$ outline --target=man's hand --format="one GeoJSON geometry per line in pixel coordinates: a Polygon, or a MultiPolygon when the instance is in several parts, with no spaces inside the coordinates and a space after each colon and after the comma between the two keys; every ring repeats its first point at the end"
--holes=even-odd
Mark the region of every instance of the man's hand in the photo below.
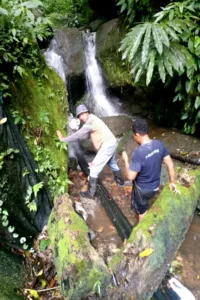
{"type": "Polygon", "coordinates": [[[58,130],[56,132],[58,137],[61,142],[63,137],[63,136],[61,132],[58,130]]]}
{"type": "Polygon", "coordinates": [[[175,183],[169,183],[169,187],[171,191],[172,191],[176,194],[180,194],[180,192],[177,188],[175,183]]]}

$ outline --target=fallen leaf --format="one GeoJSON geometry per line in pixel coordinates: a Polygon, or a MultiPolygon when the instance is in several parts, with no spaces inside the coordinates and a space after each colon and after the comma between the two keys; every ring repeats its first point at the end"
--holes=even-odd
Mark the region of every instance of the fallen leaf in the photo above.
{"type": "Polygon", "coordinates": [[[152,254],[153,250],[152,248],[147,248],[144,250],[140,253],[139,252],[139,257],[146,257],[152,254]]]}
{"type": "Polygon", "coordinates": [[[37,291],[35,290],[28,290],[32,298],[33,297],[35,299],[39,299],[39,295],[37,291]]]}
{"type": "Polygon", "coordinates": [[[56,280],[54,279],[52,279],[49,285],[49,288],[52,288],[55,284],[56,280]]]}
{"type": "Polygon", "coordinates": [[[104,227],[102,226],[100,227],[95,231],[99,232],[99,233],[103,231],[104,227]]]}
{"type": "Polygon", "coordinates": [[[41,276],[43,274],[43,270],[42,268],[38,274],[37,272],[37,276],[41,276]]]}

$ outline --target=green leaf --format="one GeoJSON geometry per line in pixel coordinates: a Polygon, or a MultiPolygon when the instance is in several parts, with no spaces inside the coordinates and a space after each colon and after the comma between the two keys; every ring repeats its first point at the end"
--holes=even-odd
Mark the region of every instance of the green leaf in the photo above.
{"type": "Polygon", "coordinates": [[[0,206],[4,205],[3,204],[3,201],[1,199],[0,201],[0,206]]]}
{"type": "Polygon", "coordinates": [[[12,31],[13,36],[16,36],[16,29],[13,28],[11,31],[12,31]]]}
{"type": "Polygon", "coordinates": [[[37,197],[37,194],[41,188],[42,188],[44,183],[43,182],[39,182],[41,183],[36,184],[33,186],[33,190],[35,198],[37,197]]]}
{"type": "Polygon", "coordinates": [[[137,33],[134,36],[134,40],[131,42],[133,43],[132,47],[130,51],[129,57],[129,61],[131,61],[133,58],[136,52],[137,51],[144,34],[146,30],[147,26],[146,24],[142,25],[139,25],[135,27],[134,26],[134,30],[135,32],[133,33],[137,33]]]}
{"type": "Polygon", "coordinates": [[[33,297],[35,299],[39,299],[39,295],[37,291],[32,289],[31,291],[31,289],[27,289],[29,292],[31,297],[33,297]]]}
{"type": "Polygon", "coordinates": [[[155,55],[156,55],[155,51],[151,51],[150,55],[150,59],[147,71],[146,80],[146,85],[148,86],[152,78],[154,68],[155,62],[155,55]]]}
{"type": "Polygon", "coordinates": [[[134,82],[137,83],[139,80],[144,70],[143,66],[140,65],[140,67],[137,72],[135,78],[134,82]]]}
{"type": "Polygon", "coordinates": [[[50,240],[49,239],[47,240],[43,239],[40,241],[40,245],[39,248],[40,246],[40,251],[42,251],[46,250],[46,249],[49,245],[50,244],[50,240]]]}
{"type": "Polygon", "coordinates": [[[178,36],[174,30],[168,26],[168,23],[167,25],[163,24],[162,26],[165,30],[167,34],[168,32],[168,36],[169,34],[174,40],[179,41],[179,37],[178,36]]]}
{"type": "Polygon", "coordinates": [[[4,15],[8,15],[8,11],[5,9],[1,7],[0,8],[0,14],[4,15]]]}
{"type": "Polygon", "coordinates": [[[196,110],[197,109],[198,109],[200,105],[200,96],[197,96],[195,100],[195,106],[194,104],[196,110]]]}
{"type": "Polygon", "coordinates": [[[143,65],[146,61],[148,56],[149,50],[150,41],[151,33],[151,26],[149,23],[149,26],[148,26],[144,36],[144,38],[142,50],[142,63],[143,65]]]}
{"type": "Polygon", "coordinates": [[[188,118],[188,113],[186,113],[182,115],[181,120],[184,120],[188,118]]]}
{"type": "Polygon", "coordinates": [[[164,60],[164,65],[168,73],[172,78],[173,75],[173,71],[172,66],[167,56],[166,58],[164,54],[164,59],[163,62],[164,60]]]}
{"type": "Polygon", "coordinates": [[[171,46],[170,45],[169,39],[167,34],[165,30],[162,26],[157,26],[157,28],[160,33],[160,34],[163,44],[167,47],[171,46]]]}
{"type": "Polygon", "coordinates": [[[158,69],[161,79],[164,84],[166,76],[164,65],[163,62],[163,60],[159,59],[158,64],[158,69]]]}
{"type": "Polygon", "coordinates": [[[121,8],[120,11],[122,14],[123,10],[124,12],[127,7],[127,5],[128,4],[124,3],[121,8]]]}
{"type": "Polygon", "coordinates": [[[194,44],[194,48],[197,48],[200,43],[200,37],[196,36],[195,37],[194,44]]]}
{"type": "Polygon", "coordinates": [[[21,9],[17,9],[14,14],[15,17],[17,17],[22,13],[22,9],[20,8],[21,9]]]}
{"type": "Polygon", "coordinates": [[[43,3],[40,1],[29,1],[22,3],[22,6],[24,6],[28,8],[37,8],[39,6],[43,6],[43,3]]]}
{"type": "Polygon", "coordinates": [[[158,26],[160,25],[153,24],[152,27],[152,32],[155,44],[155,46],[159,54],[162,54],[163,50],[163,46],[159,30],[158,31],[158,26]]]}

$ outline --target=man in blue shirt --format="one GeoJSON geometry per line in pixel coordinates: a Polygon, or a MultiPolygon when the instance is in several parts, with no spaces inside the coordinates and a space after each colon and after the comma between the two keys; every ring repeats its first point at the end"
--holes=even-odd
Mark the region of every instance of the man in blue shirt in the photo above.
{"type": "Polygon", "coordinates": [[[126,177],[133,181],[133,186],[132,193],[131,197],[132,207],[135,210],[139,217],[139,223],[148,210],[148,203],[149,199],[153,197],[159,188],[160,181],[160,177],[162,162],[166,165],[168,169],[169,179],[169,184],[170,190],[176,189],[175,180],[175,175],[173,162],[166,148],[162,142],[158,140],[151,140],[148,134],[148,127],[147,122],[143,119],[136,119],[132,126],[133,136],[135,140],[140,146],[132,155],[131,163],[129,165],[128,157],[126,151],[122,152],[122,159],[124,163],[125,167],[126,177]]]}

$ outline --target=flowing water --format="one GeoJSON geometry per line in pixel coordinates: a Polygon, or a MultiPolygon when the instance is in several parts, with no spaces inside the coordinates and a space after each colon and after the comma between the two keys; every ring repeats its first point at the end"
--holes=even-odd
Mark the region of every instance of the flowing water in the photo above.
{"type": "Polygon", "coordinates": [[[96,32],[89,33],[91,32],[84,32],[83,35],[85,43],[85,50],[86,72],[86,78],[88,95],[87,100],[87,104],[90,110],[95,114],[100,117],[105,116],[111,116],[120,114],[119,103],[117,99],[116,99],[112,102],[108,95],[106,93],[105,85],[103,79],[101,70],[96,58],[96,32]]]}
{"type": "Polygon", "coordinates": [[[55,39],[53,39],[50,44],[50,46],[44,53],[44,55],[46,59],[47,64],[55,70],[63,80],[66,84],[66,80],[64,68],[64,63],[62,57],[55,52],[56,45],[57,43],[55,39]]]}

